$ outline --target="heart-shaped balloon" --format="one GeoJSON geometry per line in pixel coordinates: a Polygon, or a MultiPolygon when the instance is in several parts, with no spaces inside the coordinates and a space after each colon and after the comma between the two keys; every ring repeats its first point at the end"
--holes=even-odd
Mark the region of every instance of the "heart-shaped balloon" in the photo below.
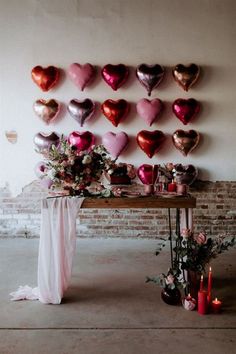
{"type": "Polygon", "coordinates": [[[113,125],[117,127],[122,119],[128,114],[129,110],[129,105],[127,101],[123,99],[118,100],[116,101],[109,99],[105,101],[104,101],[101,107],[102,112],[105,116],[113,125]]]}
{"type": "Polygon", "coordinates": [[[157,178],[158,170],[159,165],[154,165],[144,164],[140,166],[137,171],[137,174],[142,183],[147,185],[151,185],[155,183],[157,178]]]}
{"type": "Polygon", "coordinates": [[[177,183],[190,185],[194,182],[197,177],[198,173],[198,171],[196,167],[190,164],[188,165],[176,164],[174,168],[175,168],[175,178],[177,183]]]}
{"type": "Polygon", "coordinates": [[[185,131],[181,130],[177,130],[173,133],[172,138],[172,140],[175,147],[185,156],[186,156],[196,148],[199,142],[200,138],[200,134],[194,130],[185,131]]]}
{"type": "Polygon", "coordinates": [[[47,167],[44,161],[39,161],[36,165],[34,169],[34,171],[37,177],[39,178],[43,178],[44,175],[47,170],[47,167]]]}
{"type": "Polygon", "coordinates": [[[81,127],[84,125],[85,121],[86,121],[92,117],[95,111],[95,103],[91,100],[87,98],[86,100],[80,101],[75,99],[71,100],[67,107],[68,111],[73,118],[79,123],[81,127]]]}
{"type": "Polygon", "coordinates": [[[47,154],[47,153],[52,146],[53,145],[58,146],[58,145],[60,141],[60,137],[54,132],[48,133],[38,132],[34,137],[34,143],[36,146],[39,153],[43,154],[47,154]]]}
{"type": "Polygon", "coordinates": [[[43,188],[48,189],[50,189],[51,185],[52,187],[53,182],[50,178],[46,177],[43,177],[45,178],[40,179],[40,184],[43,188]]]}
{"type": "Polygon", "coordinates": [[[32,69],[31,74],[33,80],[42,90],[43,91],[48,91],[57,84],[58,81],[60,76],[60,70],[54,66],[50,66],[46,68],[44,68],[40,66],[37,66],[32,69]]]}
{"type": "Polygon", "coordinates": [[[129,74],[129,70],[128,67],[123,64],[114,65],[110,64],[106,64],[102,69],[102,76],[104,80],[112,89],[116,91],[118,89],[125,83],[127,79],[129,74]]]}
{"type": "Polygon", "coordinates": [[[68,72],[69,76],[74,83],[81,91],[92,82],[95,77],[96,73],[94,66],[89,63],[82,65],[78,63],[74,63],[69,66],[68,72]]]}
{"type": "Polygon", "coordinates": [[[141,84],[145,87],[150,97],[152,90],[158,86],[162,80],[164,76],[164,69],[161,65],[157,64],[153,65],[142,64],[137,67],[136,71],[136,75],[141,84]]]}
{"type": "Polygon", "coordinates": [[[154,121],[159,115],[161,112],[163,108],[163,104],[161,100],[160,99],[156,99],[150,100],[144,98],[140,100],[139,100],[136,106],[137,112],[142,119],[150,126],[151,126],[154,121]]]}
{"type": "Polygon", "coordinates": [[[175,67],[172,71],[173,76],[175,80],[178,84],[181,87],[186,91],[188,91],[195,83],[198,79],[200,72],[200,68],[199,66],[195,64],[191,64],[188,66],[186,66],[182,64],[179,64],[175,66],[175,67]]]}
{"type": "Polygon", "coordinates": [[[137,142],[139,146],[147,155],[150,158],[157,152],[159,151],[165,139],[165,134],[161,131],[157,130],[153,131],[149,131],[143,130],[144,131],[140,131],[137,135],[137,142]]]}
{"type": "Polygon", "coordinates": [[[39,99],[35,101],[33,105],[33,109],[37,116],[43,120],[46,124],[50,124],[53,120],[55,120],[58,115],[60,111],[61,105],[60,107],[60,103],[53,99],[47,100],[41,99],[39,99]]]}
{"type": "Polygon", "coordinates": [[[128,135],[124,132],[115,133],[111,132],[108,132],[104,134],[102,138],[102,142],[105,147],[110,154],[115,158],[117,158],[125,148],[127,145],[129,141],[128,135]]]}
{"type": "Polygon", "coordinates": [[[200,105],[198,101],[192,98],[188,99],[179,99],[175,100],[172,106],[172,110],[173,112],[180,121],[185,125],[189,123],[197,114],[200,110],[200,105]]]}
{"type": "Polygon", "coordinates": [[[88,131],[82,132],[75,131],[71,133],[70,134],[68,138],[68,142],[71,143],[69,144],[76,147],[78,151],[83,151],[88,150],[93,146],[95,142],[95,138],[93,134],[92,133],[88,131]]]}

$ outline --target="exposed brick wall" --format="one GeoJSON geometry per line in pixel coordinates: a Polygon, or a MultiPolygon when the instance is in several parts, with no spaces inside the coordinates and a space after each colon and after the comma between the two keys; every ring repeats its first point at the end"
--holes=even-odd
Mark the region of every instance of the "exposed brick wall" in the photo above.
{"type": "MultiPolygon", "coordinates": [[[[168,233],[167,216],[167,211],[162,209],[155,210],[149,209],[142,210],[138,209],[128,210],[124,209],[120,210],[90,210],[80,210],[80,218],[77,219],[77,232],[80,237],[136,237],[151,238],[166,237],[168,233]]],[[[209,234],[216,235],[223,232],[228,232],[232,234],[236,234],[236,182],[206,182],[198,181],[191,189],[191,194],[197,198],[197,207],[194,211],[194,215],[195,231],[206,230],[209,234]]],[[[0,190],[0,237],[38,237],[40,226],[40,200],[48,194],[40,188],[39,183],[35,181],[24,188],[22,193],[15,198],[10,197],[10,192],[7,187],[0,190]]]]}

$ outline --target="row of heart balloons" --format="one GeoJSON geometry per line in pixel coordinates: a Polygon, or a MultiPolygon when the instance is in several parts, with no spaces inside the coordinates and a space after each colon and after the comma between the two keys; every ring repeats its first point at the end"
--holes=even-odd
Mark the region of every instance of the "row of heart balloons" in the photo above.
{"type": "MultiPolygon", "coordinates": [[[[113,125],[117,127],[122,119],[127,115],[130,109],[130,105],[125,99],[116,100],[108,99],[102,103],[101,110],[104,115],[113,125]]],[[[69,102],[67,109],[69,113],[80,125],[82,127],[86,121],[90,119],[94,115],[96,106],[95,102],[88,98],[81,100],[73,99],[69,102]]],[[[200,105],[198,101],[192,98],[188,99],[183,99],[179,98],[174,101],[172,105],[172,111],[181,122],[185,125],[187,124],[196,116],[200,109],[200,105]]],[[[139,100],[136,106],[137,114],[150,126],[158,118],[163,109],[164,104],[161,100],[157,98],[150,100],[144,98],[139,100]]],[[[61,104],[54,99],[47,100],[39,99],[34,102],[33,107],[34,111],[44,122],[48,124],[56,119],[56,118],[60,112],[61,104]]]]}
{"type": "MultiPolygon", "coordinates": [[[[147,155],[150,158],[160,150],[163,144],[166,139],[166,135],[160,130],[150,131],[142,130],[137,134],[136,139],[138,145],[147,155]]],[[[185,156],[186,156],[196,148],[200,139],[200,134],[194,130],[185,131],[178,129],[172,134],[172,141],[175,147],[185,156]]],[[[129,142],[129,136],[124,132],[115,133],[109,131],[102,136],[102,143],[108,151],[113,157],[117,158],[127,146],[129,142]]],[[[95,136],[89,131],[81,132],[75,131],[69,134],[68,139],[69,143],[77,148],[77,150],[82,151],[89,149],[95,142],[95,136]]],[[[43,154],[46,153],[53,144],[57,146],[60,141],[60,136],[54,132],[47,134],[40,132],[34,136],[34,142],[39,152],[43,154]]]]}
{"type": "MultiPolygon", "coordinates": [[[[136,76],[145,89],[150,97],[153,89],[157,88],[163,79],[165,72],[165,68],[158,64],[151,65],[145,64],[141,64],[136,69],[136,76]]],[[[39,87],[43,91],[48,91],[54,87],[59,82],[60,74],[60,69],[54,66],[51,66],[44,68],[38,65],[32,69],[31,74],[33,80],[39,87]]],[[[83,65],[78,63],[74,63],[69,66],[68,74],[71,79],[78,88],[83,91],[85,87],[92,83],[96,74],[96,69],[90,62],[83,65]]],[[[115,65],[111,64],[107,64],[102,68],[101,73],[103,79],[114,91],[118,90],[127,80],[129,75],[129,69],[126,65],[122,64],[115,65]]],[[[174,79],[186,92],[193,86],[198,79],[200,72],[200,67],[194,63],[186,66],[182,64],[178,64],[173,68],[172,73],[174,79]]]]}

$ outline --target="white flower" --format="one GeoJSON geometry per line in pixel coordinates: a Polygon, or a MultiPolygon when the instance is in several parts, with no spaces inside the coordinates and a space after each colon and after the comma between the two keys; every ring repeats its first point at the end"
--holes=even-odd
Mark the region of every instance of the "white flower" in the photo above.
{"type": "Polygon", "coordinates": [[[47,177],[51,179],[52,181],[54,179],[56,172],[54,169],[51,169],[47,171],[47,177]]]}
{"type": "Polygon", "coordinates": [[[111,175],[115,172],[114,171],[113,169],[109,169],[108,172],[109,175],[111,175]]]}
{"type": "Polygon", "coordinates": [[[85,164],[90,164],[92,161],[92,159],[90,155],[85,155],[83,158],[82,163],[85,164]]]}

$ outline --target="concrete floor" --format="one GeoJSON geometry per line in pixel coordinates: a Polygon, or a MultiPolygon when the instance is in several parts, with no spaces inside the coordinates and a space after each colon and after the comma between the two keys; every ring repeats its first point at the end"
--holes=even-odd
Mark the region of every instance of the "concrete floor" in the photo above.
{"type": "Polygon", "coordinates": [[[210,314],[202,317],[196,312],[188,312],[180,306],[173,307],[165,304],[160,298],[160,288],[154,285],[145,283],[145,277],[165,272],[169,265],[169,252],[164,250],[159,256],[153,255],[158,241],[148,240],[98,239],[78,239],[77,252],[75,259],[71,284],[61,305],[44,305],[37,301],[29,301],[11,302],[8,294],[20,285],[36,286],[38,239],[1,239],[0,244],[0,299],[0,354],[69,354],[73,353],[90,354],[150,354],[155,353],[162,354],[197,354],[203,352],[210,354],[236,353],[236,303],[235,299],[236,283],[236,249],[219,256],[212,264],[214,274],[213,293],[224,301],[223,312],[218,315],[210,314]]]}

